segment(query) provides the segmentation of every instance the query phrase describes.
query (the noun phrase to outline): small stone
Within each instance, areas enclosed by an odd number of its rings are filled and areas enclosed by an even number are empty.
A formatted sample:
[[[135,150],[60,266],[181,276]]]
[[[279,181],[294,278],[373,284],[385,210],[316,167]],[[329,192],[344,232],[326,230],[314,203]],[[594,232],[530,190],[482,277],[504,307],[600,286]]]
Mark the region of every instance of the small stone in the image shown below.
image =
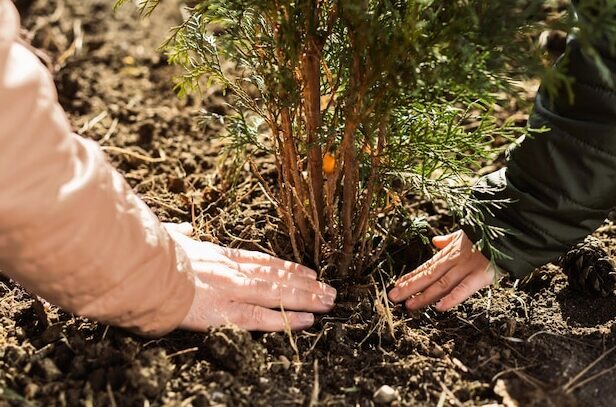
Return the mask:
[[[440,345],[436,344],[433,344],[435,345],[431,348],[430,353],[433,357],[440,358],[442,358],[445,354],[445,353],[443,349]]]
[[[398,399],[399,397],[398,391],[391,387],[387,385],[383,385],[374,393],[373,398],[374,402],[378,404],[389,404]]]

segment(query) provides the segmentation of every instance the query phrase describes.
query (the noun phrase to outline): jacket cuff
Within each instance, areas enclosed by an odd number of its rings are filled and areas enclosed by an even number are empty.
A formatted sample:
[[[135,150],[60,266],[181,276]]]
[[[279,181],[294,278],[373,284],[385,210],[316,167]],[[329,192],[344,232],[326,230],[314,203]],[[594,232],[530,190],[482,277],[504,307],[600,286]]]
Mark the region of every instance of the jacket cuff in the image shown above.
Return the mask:
[[[491,242],[492,246],[501,252],[504,256],[494,258],[489,248],[484,246],[481,250],[481,253],[496,266],[498,272],[509,275],[512,279],[522,279],[532,273],[536,267],[529,263],[523,258],[517,258],[511,255],[506,254],[507,248],[502,243],[501,239],[498,239]],[[468,224],[463,224],[461,228],[470,240],[476,245],[482,238],[482,233]]]

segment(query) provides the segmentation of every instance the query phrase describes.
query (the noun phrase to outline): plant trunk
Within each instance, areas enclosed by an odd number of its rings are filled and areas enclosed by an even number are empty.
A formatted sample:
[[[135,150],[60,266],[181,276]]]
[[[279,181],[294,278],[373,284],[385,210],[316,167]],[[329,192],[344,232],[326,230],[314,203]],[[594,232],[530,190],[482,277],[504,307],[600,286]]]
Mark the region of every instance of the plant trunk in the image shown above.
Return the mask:
[[[353,252],[356,242],[356,238],[353,232],[353,221],[356,203],[357,191],[357,160],[354,140],[355,132],[357,128],[354,116],[348,116],[345,126],[342,145],[342,153],[344,158],[343,169],[344,177],[343,181],[342,214],[342,222],[343,244],[339,267],[339,272],[341,276],[347,276],[353,260]]]
[[[305,208],[303,208],[306,195],[299,165],[298,166],[299,159],[293,134],[292,122],[288,108],[283,108],[281,112],[281,130],[283,134],[283,143],[285,159],[284,165],[288,168],[286,182],[288,183],[287,187],[291,189],[290,193],[291,195],[289,203],[290,207],[295,208],[292,213],[303,241],[307,245],[311,245],[311,237],[309,233],[305,216]]]
[[[322,151],[319,138],[319,132],[321,125],[320,96],[320,61],[314,40],[309,42],[308,49],[303,56],[302,67],[304,83],[303,95],[304,97],[304,109],[308,146],[308,172],[312,189],[311,199],[316,217],[314,221],[317,230],[315,230],[315,244],[319,244],[318,234],[323,233],[325,222],[324,214],[323,177],[323,160]]]

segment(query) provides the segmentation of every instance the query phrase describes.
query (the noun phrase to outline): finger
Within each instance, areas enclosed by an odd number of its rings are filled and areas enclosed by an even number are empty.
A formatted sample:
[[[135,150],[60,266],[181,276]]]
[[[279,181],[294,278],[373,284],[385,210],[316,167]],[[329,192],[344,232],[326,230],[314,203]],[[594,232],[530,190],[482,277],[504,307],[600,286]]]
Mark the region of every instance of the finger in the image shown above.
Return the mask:
[[[324,313],[329,311],[333,308],[335,301],[335,296],[322,291],[320,294],[289,286],[283,283],[278,283],[256,278],[245,278],[240,288],[228,293],[229,298],[237,302],[253,304],[269,308],[282,308],[290,310],[316,312]]]
[[[225,255],[231,259],[239,263],[248,263],[268,266],[284,270],[289,272],[302,274],[314,279],[317,279],[317,272],[300,264],[278,258],[261,252],[236,249],[226,248]]]
[[[443,249],[437,253],[430,259],[414,270],[407,274],[401,277],[395,284],[398,285],[414,278],[418,275],[427,271],[427,270],[436,266],[449,258],[454,258],[459,256],[461,252],[459,246],[454,244],[450,244]]]
[[[444,274],[432,284],[420,293],[406,300],[405,305],[408,310],[415,310],[423,308],[439,300],[451,292],[453,288],[457,286],[472,270],[472,269],[460,267],[453,267],[450,271]]]
[[[439,252],[428,261],[413,271],[400,278],[396,283],[396,287],[390,291],[389,296],[392,301],[399,302],[421,291],[432,284],[451,268],[461,260],[462,251],[462,244],[458,241],[464,236],[461,231],[456,233],[444,236],[442,240],[448,242],[444,249]]]
[[[256,331],[285,331],[286,329],[297,330],[307,329],[314,324],[314,315],[310,313],[300,312],[286,312],[276,311],[253,304],[235,303],[231,302],[227,308],[225,314],[229,322],[234,324],[241,328]]]
[[[494,269],[491,264],[489,264],[487,270],[477,269],[464,278],[448,295],[444,297],[437,303],[436,308],[439,311],[445,311],[453,307],[458,305],[464,301],[482,288],[492,284],[494,277]]]
[[[289,328],[293,330],[306,329],[314,324],[314,315],[306,312],[284,312],[274,311],[257,305],[234,302],[224,298],[216,289],[208,284],[200,283],[196,287],[195,296],[189,312],[180,324],[180,328],[196,331],[204,331],[210,327],[230,324],[234,324],[248,330],[271,331],[282,331]]]
[[[457,256],[449,257],[450,249],[446,254],[445,250],[440,252],[427,262],[412,272],[403,277],[397,282],[395,287],[389,293],[389,298],[395,302],[400,302],[421,291],[432,284],[448,271],[456,264]]]
[[[334,288],[324,283],[318,281],[309,276],[299,273],[295,273],[274,267],[248,263],[238,263],[237,266],[240,272],[248,276],[253,277],[260,278],[264,280],[283,283],[291,287],[297,288],[312,292],[320,295],[327,294],[335,297],[337,292]]]

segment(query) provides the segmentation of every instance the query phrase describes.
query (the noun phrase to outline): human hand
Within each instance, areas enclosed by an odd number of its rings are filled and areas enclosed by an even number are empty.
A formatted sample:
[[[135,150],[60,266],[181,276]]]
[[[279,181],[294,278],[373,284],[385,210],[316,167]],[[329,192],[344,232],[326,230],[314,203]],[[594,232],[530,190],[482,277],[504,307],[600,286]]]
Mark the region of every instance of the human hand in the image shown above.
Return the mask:
[[[480,289],[492,283],[495,279],[496,271],[488,259],[479,251],[474,248],[473,244],[462,230],[449,235],[434,237],[432,241],[435,247],[442,250],[431,259],[413,271],[401,277],[389,293],[389,298],[394,302],[400,302],[405,301],[405,306],[410,310],[420,309],[437,302],[436,307],[437,311],[445,311],[461,303]]]
[[[185,251],[195,273],[196,290],[192,305],[180,328],[198,331],[202,331],[211,326],[234,324],[244,329],[260,331],[282,331],[289,327],[294,330],[306,329],[314,324],[314,312],[324,313],[332,309],[336,296],[336,290],[328,285],[318,282],[316,272],[299,264],[279,259],[263,253],[222,247],[211,243],[196,241],[187,236],[193,232],[189,223],[179,224],[164,224],[170,235]],[[281,307],[285,312],[274,310]]]

